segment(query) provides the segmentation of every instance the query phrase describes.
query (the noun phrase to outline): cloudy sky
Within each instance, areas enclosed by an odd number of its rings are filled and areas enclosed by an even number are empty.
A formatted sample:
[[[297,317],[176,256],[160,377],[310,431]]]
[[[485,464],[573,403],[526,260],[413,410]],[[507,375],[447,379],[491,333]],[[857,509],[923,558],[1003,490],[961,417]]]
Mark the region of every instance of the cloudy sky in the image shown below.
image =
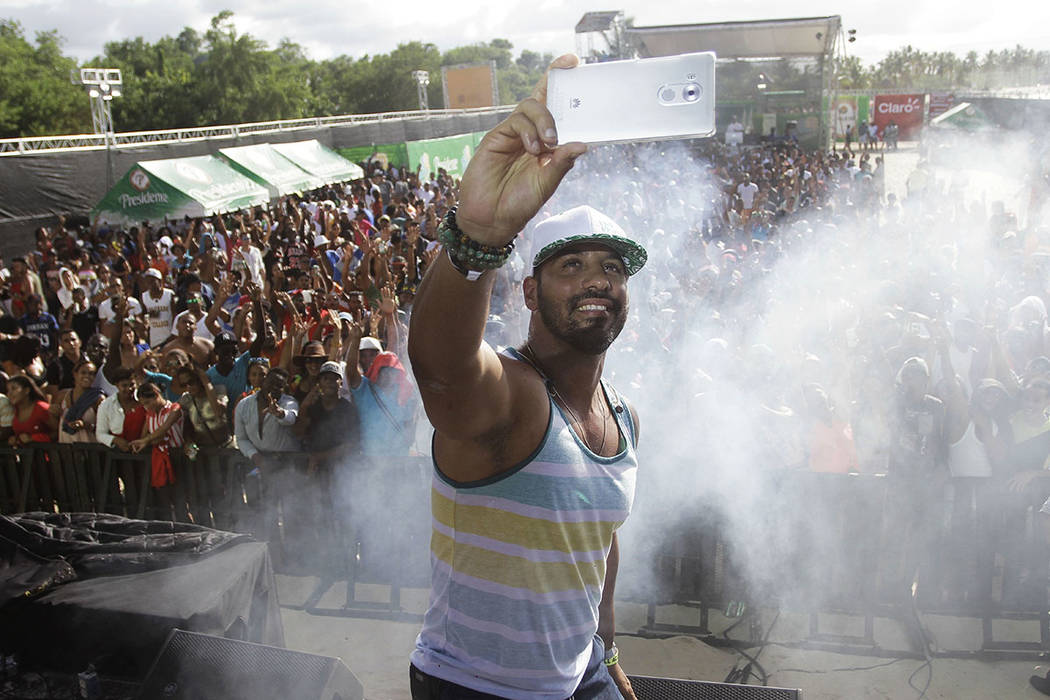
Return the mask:
[[[225,8],[234,11],[237,28],[273,44],[284,36],[304,46],[311,57],[320,59],[345,54],[356,56],[389,52],[400,42],[418,39],[433,42],[443,49],[496,37],[508,38],[518,51],[523,48],[558,53],[574,50],[573,27],[585,11],[621,8],[639,26],[842,14],[844,28],[856,28],[858,39],[849,49],[867,63],[876,62],[890,50],[909,43],[924,50],[951,50],[961,54],[972,48],[982,53],[1021,44],[1035,49],[1050,49],[1050,5],[1041,0],[999,0],[995,2],[948,2],[944,0],[779,3],[768,0],[624,0],[601,3],[585,0],[505,0],[498,2],[451,0],[405,0],[358,2],[343,0],[311,0],[279,3],[257,0],[0,0],[0,17],[19,20],[29,36],[39,30],[57,29],[66,40],[65,51],[84,61],[100,53],[105,41],[141,36],[151,41],[165,35],[176,35],[185,25],[204,30],[212,16]]]

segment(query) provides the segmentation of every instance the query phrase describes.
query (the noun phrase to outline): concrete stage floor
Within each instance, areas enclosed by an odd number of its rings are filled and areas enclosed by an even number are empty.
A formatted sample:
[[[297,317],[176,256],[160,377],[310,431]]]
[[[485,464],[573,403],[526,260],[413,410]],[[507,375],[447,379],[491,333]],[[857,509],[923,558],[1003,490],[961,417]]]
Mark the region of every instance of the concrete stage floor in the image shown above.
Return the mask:
[[[410,700],[407,675],[408,660],[420,624],[415,620],[399,621],[307,613],[294,608],[304,604],[319,581],[315,577],[277,575],[287,648],[341,658],[363,684],[367,700]],[[782,613],[770,637],[771,642],[759,659],[769,677],[769,685],[801,688],[805,700],[894,700],[920,697],[908,684],[909,676],[924,664],[922,660],[885,658],[797,648],[793,645],[808,637],[808,616]],[[733,650],[716,648],[689,635],[656,640],[634,636],[646,623],[646,605],[626,602],[617,602],[618,645],[624,669],[630,674],[722,681],[740,658]],[[1030,687],[1027,679],[1036,669],[1037,661],[934,658],[927,698],[951,700],[1004,698],[1021,699],[1045,697]],[[980,620],[926,615],[922,618],[936,650],[980,649],[981,640]],[[896,620],[876,619],[875,638],[882,649],[909,650],[906,626]],[[995,628],[996,640],[1039,641],[1038,622],[998,621]],[[665,606],[658,608],[657,623],[692,625],[698,621],[696,609]],[[857,618],[837,618],[822,617],[821,632],[860,635],[863,622]],[[401,589],[401,608],[408,614],[421,614],[425,610],[427,590]],[[338,610],[345,604],[345,584],[336,583],[317,604],[319,609]],[[388,587],[358,584],[355,600],[382,602],[389,600]],[[712,614],[709,626],[716,635],[729,624],[719,614]],[[912,681],[920,690],[926,684],[927,669],[920,669]],[[773,611],[762,611],[763,627],[772,622]]]

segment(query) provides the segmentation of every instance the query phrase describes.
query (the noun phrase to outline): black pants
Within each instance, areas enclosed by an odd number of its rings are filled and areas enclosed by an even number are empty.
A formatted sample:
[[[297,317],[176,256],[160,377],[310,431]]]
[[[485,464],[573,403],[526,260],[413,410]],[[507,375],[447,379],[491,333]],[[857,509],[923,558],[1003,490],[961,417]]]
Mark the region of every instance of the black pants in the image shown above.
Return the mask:
[[[426,674],[410,664],[410,687],[413,700],[503,700],[497,696],[476,691]]]
[[[591,660],[579,685],[570,700],[622,700],[622,696],[616,686],[603,662],[604,654],[604,644],[599,636],[595,635],[592,644]],[[410,684],[413,700],[504,700],[497,696],[473,690],[426,674],[410,664]]]

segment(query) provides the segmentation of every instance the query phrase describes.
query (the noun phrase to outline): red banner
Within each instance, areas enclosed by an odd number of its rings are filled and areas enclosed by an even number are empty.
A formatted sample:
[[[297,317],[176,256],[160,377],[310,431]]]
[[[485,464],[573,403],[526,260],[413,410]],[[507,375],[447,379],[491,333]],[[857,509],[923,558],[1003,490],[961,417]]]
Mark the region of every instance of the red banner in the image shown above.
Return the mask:
[[[899,128],[899,140],[912,140],[916,139],[923,122],[924,95],[876,95],[874,104],[873,119],[878,127],[880,135],[884,134],[885,128],[892,120]]]

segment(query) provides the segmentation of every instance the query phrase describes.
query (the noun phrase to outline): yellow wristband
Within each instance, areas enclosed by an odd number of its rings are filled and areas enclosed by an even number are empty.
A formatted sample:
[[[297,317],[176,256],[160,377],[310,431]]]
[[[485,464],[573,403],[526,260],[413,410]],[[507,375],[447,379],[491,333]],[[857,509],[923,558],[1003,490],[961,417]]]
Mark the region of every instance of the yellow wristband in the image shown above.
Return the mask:
[[[603,661],[604,665],[609,666],[616,665],[618,662],[618,649],[615,643],[605,651],[605,656]]]

